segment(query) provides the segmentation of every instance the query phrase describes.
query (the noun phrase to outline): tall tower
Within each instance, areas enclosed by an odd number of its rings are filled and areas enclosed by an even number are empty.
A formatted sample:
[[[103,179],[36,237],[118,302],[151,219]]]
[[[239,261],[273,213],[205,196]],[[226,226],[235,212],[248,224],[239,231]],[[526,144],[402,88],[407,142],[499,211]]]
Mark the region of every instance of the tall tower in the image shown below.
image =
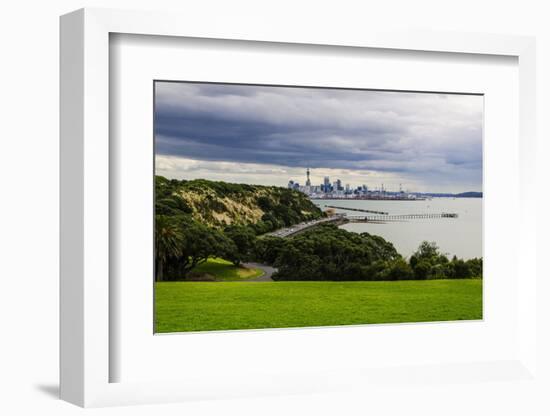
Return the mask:
[[[331,191],[330,186],[331,188],[330,180],[328,176],[325,176],[324,178],[324,182],[323,189],[325,193],[329,193]]]
[[[306,186],[310,187],[311,186],[310,175],[310,171],[309,166],[306,171],[307,178],[306,182]]]

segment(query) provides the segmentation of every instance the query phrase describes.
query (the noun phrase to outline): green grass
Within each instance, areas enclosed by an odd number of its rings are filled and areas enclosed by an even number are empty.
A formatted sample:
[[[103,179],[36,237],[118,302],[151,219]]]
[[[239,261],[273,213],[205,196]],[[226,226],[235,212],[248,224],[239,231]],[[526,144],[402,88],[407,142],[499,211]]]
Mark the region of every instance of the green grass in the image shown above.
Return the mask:
[[[247,268],[240,266],[234,266],[231,262],[218,258],[211,258],[194,269],[194,273],[205,273],[212,276],[219,281],[239,281],[246,280],[258,277],[263,274],[263,270],[252,268]]]
[[[482,319],[482,280],[439,280],[417,281],[377,282],[238,282],[231,283],[217,282],[156,282],[156,332],[173,332],[265,328],[302,327],[359,324],[467,320]]]

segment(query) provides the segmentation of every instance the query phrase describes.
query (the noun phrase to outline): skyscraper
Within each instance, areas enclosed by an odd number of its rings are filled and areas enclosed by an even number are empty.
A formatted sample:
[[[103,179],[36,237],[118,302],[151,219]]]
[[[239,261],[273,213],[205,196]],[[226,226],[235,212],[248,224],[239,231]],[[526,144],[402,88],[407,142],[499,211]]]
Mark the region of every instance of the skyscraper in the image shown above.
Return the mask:
[[[310,175],[310,171],[309,166],[306,171],[307,178],[306,182],[306,186],[309,187],[311,186]]]
[[[324,192],[326,193],[330,192],[331,188],[330,180],[328,176],[325,176],[324,179]]]

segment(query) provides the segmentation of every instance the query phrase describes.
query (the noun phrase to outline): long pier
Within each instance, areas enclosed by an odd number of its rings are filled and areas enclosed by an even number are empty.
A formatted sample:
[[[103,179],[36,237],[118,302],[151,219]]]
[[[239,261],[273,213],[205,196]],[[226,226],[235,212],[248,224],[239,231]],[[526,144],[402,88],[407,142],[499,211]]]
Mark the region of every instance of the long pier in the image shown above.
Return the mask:
[[[326,205],[326,207],[331,208],[346,210],[360,212],[364,212],[383,215],[388,215],[388,212],[371,210],[355,208],[343,207],[338,206]]]
[[[283,228],[266,234],[267,235],[284,238],[293,236],[306,230],[324,223],[334,223],[337,225],[343,224],[349,222],[375,222],[379,223],[389,221],[395,221],[413,219],[427,219],[450,218],[458,218],[458,214],[454,213],[428,213],[426,214],[408,214],[382,215],[378,214],[374,215],[358,215],[336,214],[330,217],[305,222],[288,227]]]
[[[363,216],[359,215],[346,215],[345,217],[348,221],[353,222],[379,222],[397,220],[422,219],[428,219],[451,218],[458,218],[458,214],[454,213],[426,213],[422,214],[406,214],[384,215],[367,215]]]

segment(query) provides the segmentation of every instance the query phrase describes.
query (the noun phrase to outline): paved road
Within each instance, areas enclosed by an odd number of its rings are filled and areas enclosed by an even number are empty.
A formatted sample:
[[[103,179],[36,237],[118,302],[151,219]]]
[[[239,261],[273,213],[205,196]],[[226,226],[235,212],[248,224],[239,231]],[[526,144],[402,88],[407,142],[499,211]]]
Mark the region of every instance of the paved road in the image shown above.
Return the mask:
[[[312,227],[316,226],[322,223],[335,222],[341,221],[345,219],[345,215],[341,214],[336,215],[328,218],[321,218],[323,219],[309,221],[297,224],[290,227],[284,228],[279,229],[267,234],[269,235],[283,238],[288,237]]]
[[[247,280],[248,281],[255,281],[262,282],[273,281],[272,277],[270,276],[277,271],[277,269],[270,266],[258,263],[243,263],[244,266],[250,268],[254,268],[261,269],[264,273],[262,276],[255,278]]]

